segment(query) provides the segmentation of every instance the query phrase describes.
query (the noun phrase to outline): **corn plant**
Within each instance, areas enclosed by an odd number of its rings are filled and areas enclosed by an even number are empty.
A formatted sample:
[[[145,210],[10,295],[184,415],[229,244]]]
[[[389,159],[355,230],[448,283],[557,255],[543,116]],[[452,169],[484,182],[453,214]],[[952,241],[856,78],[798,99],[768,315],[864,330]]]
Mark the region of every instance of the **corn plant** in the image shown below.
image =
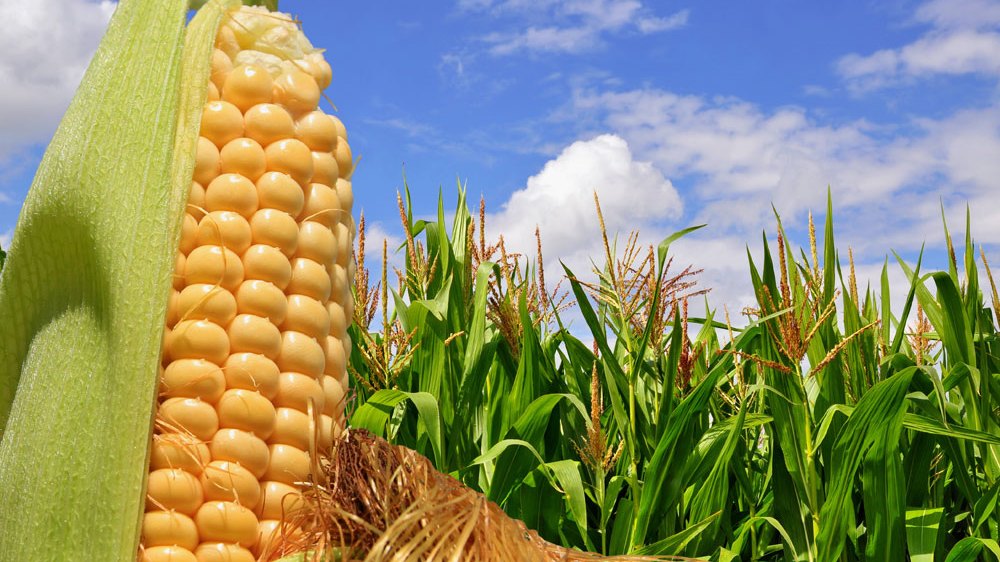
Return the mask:
[[[384,256],[382,278],[373,284],[360,263],[351,373],[357,394],[351,423],[425,453],[441,469],[476,489],[553,542],[608,554],[671,554],[722,560],[987,560],[998,555],[996,374],[1000,372],[996,315],[983,302],[971,233],[965,237],[964,277],[960,277],[953,249],[950,271],[926,274],[895,257],[911,284],[902,310],[892,311],[887,261],[878,287],[858,290],[852,255],[843,269],[834,241],[832,203],[828,203],[821,245],[810,216],[808,252],[791,250],[779,217],[773,249],[766,239],[762,257],[747,256],[757,304],[745,310],[742,326],[718,319],[691,267],[672,274],[669,246],[693,228],[669,236],[656,248],[640,248],[633,234],[620,246],[601,226],[604,260],[589,283],[565,268],[568,290],[545,290],[540,242],[534,263],[484,239],[483,206],[477,223],[461,189],[449,232],[440,195],[436,220],[414,220],[408,193],[400,199],[404,261],[390,288]],[[564,325],[566,306],[575,307],[586,328]],[[995,311],[997,297],[989,267],[981,252]],[[700,318],[690,313],[701,302],[705,312]]]

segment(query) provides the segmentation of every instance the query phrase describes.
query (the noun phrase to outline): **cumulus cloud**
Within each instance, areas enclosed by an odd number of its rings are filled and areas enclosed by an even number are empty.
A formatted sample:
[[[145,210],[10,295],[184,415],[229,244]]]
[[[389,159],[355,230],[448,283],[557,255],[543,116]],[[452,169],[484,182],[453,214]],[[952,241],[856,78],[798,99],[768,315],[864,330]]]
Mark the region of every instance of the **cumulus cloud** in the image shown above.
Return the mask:
[[[496,17],[514,17],[520,22],[516,29],[491,33],[481,38],[493,55],[502,56],[520,52],[539,53],[581,53],[601,46],[604,35],[629,31],[641,34],[658,33],[683,27],[688,23],[689,11],[683,10],[664,16],[655,14],[637,0],[569,0],[558,2],[551,0],[460,0],[458,6],[463,11],[487,13]]]
[[[34,0],[30,2],[0,1],[6,22],[0,38],[0,81],[4,86],[0,91],[0,160],[9,157],[11,153],[27,146],[45,142],[55,129],[60,116],[64,113],[102,36],[116,4],[106,0],[99,2],[84,0]]]
[[[487,224],[492,236],[502,233],[509,248],[528,255],[534,255],[536,225],[540,228],[545,253],[553,257],[549,265],[563,259],[578,273],[587,272],[591,258],[601,255],[601,238],[594,200],[594,193],[599,197],[605,222],[611,234],[649,227],[650,234],[659,229],[654,226],[680,217],[683,209],[681,199],[672,183],[652,164],[635,158],[627,142],[616,135],[601,135],[590,139],[574,142],[546,164],[540,172],[527,180],[525,187],[513,193],[498,212],[488,216]]]
[[[868,54],[850,53],[836,62],[836,69],[852,91],[861,93],[901,82],[937,75],[956,75],[973,74],[1000,78],[1000,3],[993,0],[932,0],[920,5],[911,23],[930,27],[925,33],[912,43],[896,48],[884,49]]]

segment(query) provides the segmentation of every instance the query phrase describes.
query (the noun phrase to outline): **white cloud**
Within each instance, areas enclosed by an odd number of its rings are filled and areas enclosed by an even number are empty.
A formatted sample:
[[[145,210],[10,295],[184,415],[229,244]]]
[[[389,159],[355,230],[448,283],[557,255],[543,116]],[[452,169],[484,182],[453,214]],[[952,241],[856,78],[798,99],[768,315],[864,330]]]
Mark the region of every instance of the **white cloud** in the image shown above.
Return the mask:
[[[519,52],[542,53],[581,53],[601,46],[605,35],[630,31],[642,34],[650,34],[676,29],[687,25],[690,11],[682,10],[667,16],[656,15],[637,0],[567,0],[559,2],[547,0],[459,0],[459,9],[470,12],[485,12],[496,17],[516,17],[520,23],[514,30],[490,33],[481,38],[492,54],[500,56]]]
[[[949,75],[976,74],[1000,79],[1000,3],[992,0],[932,0],[921,5],[915,13],[912,23],[930,26],[929,30],[913,42],[898,48],[884,49],[866,55],[854,53],[842,57],[836,64],[836,70],[846,81],[849,88],[857,94],[904,81],[918,79],[940,74]]]
[[[0,115],[0,161],[23,147],[47,141],[70,101],[105,29],[116,4],[106,0],[95,2],[84,0],[34,0],[30,2],[2,0],[0,6],[5,19],[4,31],[0,36]]]
[[[947,29],[975,29],[1000,25],[1000,3],[995,0],[931,0],[922,4],[916,11],[913,18],[915,22],[930,24],[938,28]]]
[[[594,192],[600,199],[603,215],[610,234],[624,233],[637,228],[654,232],[654,226],[679,217],[683,211],[681,201],[674,186],[650,163],[635,159],[626,140],[614,135],[602,135],[591,139],[573,143],[545,165],[541,171],[528,179],[524,188],[514,192],[504,204],[501,211],[488,215],[487,224],[491,239],[502,232],[509,249],[532,256],[535,252],[535,226],[540,227],[544,252],[550,256],[547,269],[555,268],[559,274],[558,260],[564,260],[578,275],[590,270],[590,259],[599,257],[602,252],[600,232],[594,201]]]
[[[646,34],[677,29],[683,27],[687,24],[690,15],[690,11],[685,9],[675,13],[667,17],[661,17],[653,16],[641,18],[637,21],[638,30],[642,33]]]
[[[506,55],[523,50],[537,52],[559,52],[576,53],[593,47],[597,41],[599,35],[586,28],[532,27],[524,31],[510,34],[500,33],[492,33],[485,36],[483,40],[491,45],[490,52],[495,55]]]
[[[587,122],[588,131],[600,130],[613,132],[573,143],[514,194],[491,222],[517,242],[517,249],[534,251],[534,224],[540,224],[547,263],[567,260],[578,274],[602,255],[590,185],[598,184],[610,232],[624,234],[637,227],[642,233],[642,242],[656,244],[662,237],[687,226],[706,222],[709,227],[673,245],[679,262],[705,268],[703,283],[713,288],[712,303],[741,306],[751,297],[745,255],[747,244],[759,259],[761,231],[774,235],[773,203],[797,246],[804,246],[807,210],[823,220],[828,185],[832,191],[837,242],[845,265],[848,246],[854,249],[862,285],[868,280],[877,287],[877,269],[890,251],[915,252],[926,241],[929,252],[940,254],[944,244],[940,215],[943,203],[953,234],[963,232],[965,204],[972,206],[973,234],[993,261],[1000,250],[1000,186],[1000,166],[1000,105],[957,112],[938,119],[919,118],[893,126],[877,126],[862,120],[835,125],[825,124],[803,108],[789,107],[767,110],[737,98],[686,96],[655,89],[616,91],[599,88],[578,90],[557,118]],[[894,287],[901,282],[894,259],[889,259]]]
[[[825,207],[826,189],[830,185],[841,216],[850,216],[843,229],[857,249],[886,251],[885,242],[906,250],[918,247],[922,241],[940,242],[940,228],[922,229],[915,233],[906,227],[937,220],[940,205],[964,207],[965,201],[986,201],[997,196],[1000,164],[992,155],[1000,153],[1000,106],[961,111],[940,119],[916,119],[897,128],[876,127],[862,120],[833,127],[817,122],[801,108],[783,108],[768,112],[744,101],[683,96],[659,90],[638,90],[622,92],[578,92],[573,106],[578,111],[600,112],[605,125],[628,140],[638,158],[650,160],[672,181],[691,185],[684,192],[688,208],[697,209],[693,222],[708,222],[727,231],[748,235],[770,222],[772,201],[790,223],[803,224],[807,209],[821,210]],[[993,206],[974,209],[974,220],[984,228],[994,228],[986,215]]]

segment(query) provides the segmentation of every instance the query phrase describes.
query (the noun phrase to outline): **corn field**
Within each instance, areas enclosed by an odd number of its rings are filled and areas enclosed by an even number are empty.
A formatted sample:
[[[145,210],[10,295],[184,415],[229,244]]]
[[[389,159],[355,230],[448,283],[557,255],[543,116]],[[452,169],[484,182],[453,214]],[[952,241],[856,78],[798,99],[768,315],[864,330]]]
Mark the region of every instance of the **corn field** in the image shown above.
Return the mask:
[[[618,243],[602,228],[605,255],[594,282],[585,282],[566,267],[563,284],[545,283],[541,238],[537,256],[518,256],[485,239],[484,208],[474,217],[461,187],[451,225],[439,200],[436,220],[414,220],[408,193],[399,202],[404,242],[399,249],[404,266],[392,272],[386,257],[397,248],[365,248],[363,217],[357,255],[356,304],[349,369],[354,393],[349,424],[423,453],[441,471],[476,489],[550,542],[604,554],[670,555],[709,560],[879,561],[998,560],[1000,479],[997,401],[1000,397],[1000,338],[997,334],[997,290],[984,253],[977,252],[968,227],[960,258],[949,240],[950,269],[929,273],[899,258],[883,267],[880,286],[858,289],[852,258],[842,265],[834,239],[832,202],[818,236],[810,218],[811,248],[799,252],[788,245],[778,218],[773,249],[747,259],[757,303],[736,316],[710,303],[693,267],[675,271],[668,246],[693,228],[669,236],[657,248],[640,246],[634,233]],[[888,268],[900,267],[910,281],[903,309],[892,310]],[[570,311],[586,323],[569,329],[564,322]]]

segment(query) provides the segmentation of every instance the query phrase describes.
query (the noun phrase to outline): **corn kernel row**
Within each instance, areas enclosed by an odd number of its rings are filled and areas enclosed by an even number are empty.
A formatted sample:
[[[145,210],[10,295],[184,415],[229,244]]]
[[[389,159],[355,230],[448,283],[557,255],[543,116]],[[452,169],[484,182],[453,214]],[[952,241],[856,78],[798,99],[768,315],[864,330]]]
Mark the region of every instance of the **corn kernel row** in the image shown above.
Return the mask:
[[[342,426],[348,381],[345,368],[352,344],[346,330],[354,311],[349,281],[352,277],[352,156],[341,121],[317,109],[321,90],[330,84],[330,68],[315,51],[292,61],[253,48],[255,22],[244,17],[255,10],[245,8],[218,33],[189,199],[183,224],[167,318],[156,429],[153,439],[140,557],[146,561],[253,562],[301,498],[297,484],[310,478],[310,445],[324,451]]]

